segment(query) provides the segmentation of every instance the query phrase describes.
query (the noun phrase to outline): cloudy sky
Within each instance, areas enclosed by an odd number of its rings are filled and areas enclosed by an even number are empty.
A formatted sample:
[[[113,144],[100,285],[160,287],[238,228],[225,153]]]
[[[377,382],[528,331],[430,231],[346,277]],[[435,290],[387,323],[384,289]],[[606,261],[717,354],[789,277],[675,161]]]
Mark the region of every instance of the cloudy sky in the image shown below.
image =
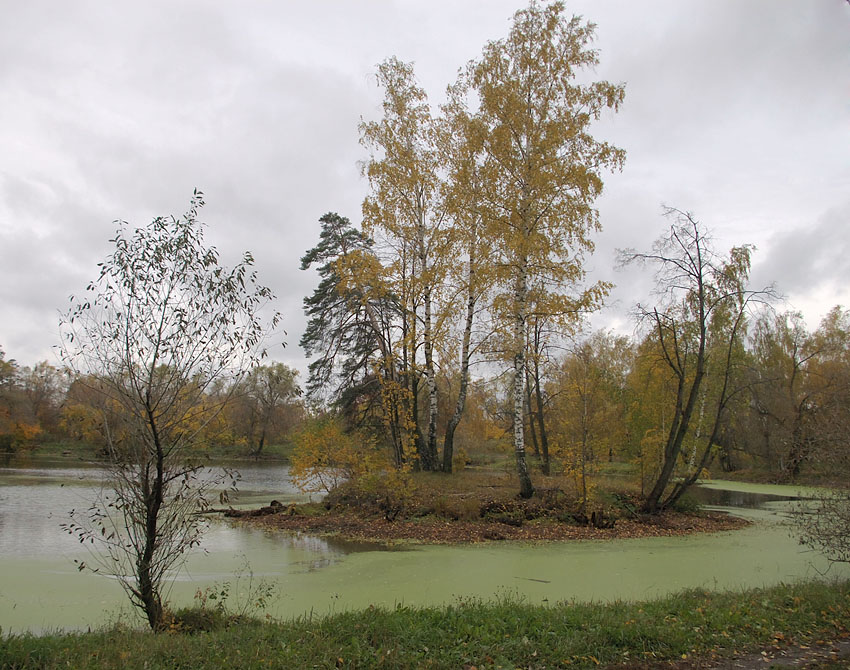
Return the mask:
[[[318,240],[318,217],[332,210],[358,221],[366,187],[357,163],[366,157],[358,141],[357,122],[378,117],[382,97],[374,76],[377,63],[392,55],[415,64],[417,75],[436,105],[462,65],[479,55],[486,41],[506,36],[512,14],[524,4],[505,0],[323,0],[278,2],[206,0],[136,2],[0,0],[0,325],[0,348],[24,365],[55,357],[58,315],[96,273],[96,263],[107,255],[115,218],[141,225],[161,214],[182,214],[195,186],[206,193],[207,238],[231,264],[245,248],[253,251],[261,280],[275,291],[287,333],[271,351],[272,357],[303,369],[301,301],[316,285],[316,275],[298,270],[300,256]],[[691,211],[712,231],[720,248],[746,242],[756,244],[753,284],[777,283],[792,307],[802,310],[812,327],[833,304],[850,305],[850,3],[841,0],[586,0],[567,3],[567,9],[597,24],[598,78],[627,84],[622,112],[603,118],[595,132],[628,150],[624,172],[609,176],[599,206],[604,228],[590,263],[591,275],[618,283],[607,308],[593,323],[629,331],[628,310],[651,287],[648,279],[614,271],[616,248],[647,248],[664,229],[661,203]]]

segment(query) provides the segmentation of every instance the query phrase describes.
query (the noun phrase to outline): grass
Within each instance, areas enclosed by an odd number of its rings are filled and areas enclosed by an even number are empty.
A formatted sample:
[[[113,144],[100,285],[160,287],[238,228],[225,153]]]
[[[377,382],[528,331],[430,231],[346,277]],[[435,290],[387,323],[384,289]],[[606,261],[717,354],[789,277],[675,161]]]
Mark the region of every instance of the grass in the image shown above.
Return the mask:
[[[37,445],[19,448],[7,455],[19,461],[67,460],[102,461],[104,456],[99,447],[82,442],[71,440],[38,443]],[[255,454],[253,448],[245,446],[226,446],[214,445],[207,448],[197,450],[197,454],[206,456],[215,461],[252,461],[289,463],[291,453],[294,447],[294,443],[267,444],[258,458]]]
[[[35,460],[52,460],[56,459],[71,460],[84,460],[89,461],[99,459],[98,448],[92,445],[74,440],[60,440],[56,441],[43,442],[33,446],[20,447],[8,455],[20,461]]]
[[[668,598],[642,603],[529,605],[510,597],[491,602],[462,601],[440,608],[372,608],[320,618],[307,617],[281,623],[239,619],[237,624],[221,618],[218,630],[157,634],[117,628],[100,632],[43,636],[13,635],[0,639],[0,667],[9,669],[52,668],[245,668],[496,668],[598,668],[617,664],[674,661],[727,656],[733,652],[805,644],[846,636],[850,613],[850,582],[807,583],[728,593],[691,590]]]
[[[249,461],[258,460],[262,462],[277,462],[285,464],[290,463],[290,457],[295,445],[290,442],[265,445],[260,455],[256,456],[254,447],[242,446],[228,446],[214,445],[203,450],[212,460],[244,460]]]

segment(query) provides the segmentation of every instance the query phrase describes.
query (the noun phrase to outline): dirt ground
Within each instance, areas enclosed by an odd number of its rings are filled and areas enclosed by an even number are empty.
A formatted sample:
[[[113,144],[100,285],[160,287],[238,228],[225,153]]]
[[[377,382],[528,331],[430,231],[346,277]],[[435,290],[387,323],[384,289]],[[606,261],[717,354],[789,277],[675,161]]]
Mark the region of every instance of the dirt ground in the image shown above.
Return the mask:
[[[710,658],[698,658],[675,661],[610,666],[608,670],[752,670],[787,669],[830,670],[843,670],[850,669],[850,638],[841,638],[809,646],[771,646],[755,652],[737,655],[726,659]]]
[[[266,528],[298,533],[330,534],[349,540],[386,543],[405,542],[443,544],[511,541],[554,541],[671,536],[738,529],[750,523],[743,519],[719,513],[692,515],[669,513],[659,517],[617,520],[613,528],[601,529],[561,522],[551,518],[540,518],[514,525],[497,520],[482,519],[472,520],[450,520],[434,516],[390,521],[377,517],[365,517],[351,510],[342,510],[316,516],[300,514],[296,508],[285,508],[282,512],[246,518],[242,521]]]

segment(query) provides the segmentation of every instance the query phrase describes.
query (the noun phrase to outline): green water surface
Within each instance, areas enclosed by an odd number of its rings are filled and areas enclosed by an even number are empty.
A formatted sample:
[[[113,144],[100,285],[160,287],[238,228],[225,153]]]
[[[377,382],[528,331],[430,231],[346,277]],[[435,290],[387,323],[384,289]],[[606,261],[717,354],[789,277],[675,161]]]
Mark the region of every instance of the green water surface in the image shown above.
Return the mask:
[[[168,599],[175,606],[190,604],[196,591],[230,580],[233,606],[250,591],[247,564],[255,582],[268,580],[277,594],[268,612],[275,617],[291,617],[312,613],[318,615],[371,605],[436,605],[469,598],[520,597],[532,603],[645,599],[690,587],[735,589],[817,577],[828,573],[825,559],[799,546],[782,519],[787,503],[772,501],[765,508],[735,511],[753,519],[753,525],[743,530],[683,537],[534,544],[489,544],[458,546],[420,546],[394,550],[342,543],[306,535],[290,537],[215,520],[204,540],[204,552],[196,552],[177,576]],[[82,629],[100,626],[121,616],[135,624],[141,620],[126,606],[126,597],[115,579],[76,570],[73,559],[87,559],[86,549],[58,530],[62,509],[85,498],[92,485],[91,473],[31,474],[0,474],[0,625],[3,631]],[[48,501],[48,506],[21,527],[21,500]],[[256,489],[267,495],[285,473],[264,473]],[[761,492],[782,495],[797,495],[774,487],[758,486]],[[829,576],[850,575],[850,570],[832,567]],[[280,484],[279,499],[293,494],[288,485]]]

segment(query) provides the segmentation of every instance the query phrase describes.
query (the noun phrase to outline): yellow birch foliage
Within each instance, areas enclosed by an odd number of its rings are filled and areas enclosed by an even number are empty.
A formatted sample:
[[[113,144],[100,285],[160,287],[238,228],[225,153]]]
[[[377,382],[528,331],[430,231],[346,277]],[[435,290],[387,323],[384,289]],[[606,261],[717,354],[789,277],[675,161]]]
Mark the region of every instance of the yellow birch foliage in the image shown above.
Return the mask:
[[[504,336],[506,358],[513,360],[514,443],[522,497],[530,497],[533,491],[525,458],[525,442],[523,430],[526,329],[533,297],[536,312],[568,322],[581,312],[598,307],[610,288],[604,281],[588,288],[582,286],[585,276],[584,259],[594,249],[591,235],[601,227],[594,201],[603,192],[602,171],[621,168],[626,152],[590,135],[590,125],[606,110],[616,111],[624,97],[624,87],[601,81],[586,85],[577,80],[579,71],[598,65],[597,52],[590,47],[594,28],[577,17],[567,19],[563,2],[542,5],[532,1],[527,8],[516,13],[509,38],[488,43],[480,59],[469,66],[466,76],[480,103],[475,118],[482,139],[481,190],[482,233],[493,243],[490,254],[497,276],[497,294],[493,302],[495,320]]]
[[[596,486],[590,477],[598,470],[596,462],[588,459],[586,447],[580,441],[568,440],[563,442],[557,437],[553,437],[551,444],[551,452],[561,465],[563,476],[569,480],[573,486],[575,497],[582,509],[586,508],[591,499]]]

